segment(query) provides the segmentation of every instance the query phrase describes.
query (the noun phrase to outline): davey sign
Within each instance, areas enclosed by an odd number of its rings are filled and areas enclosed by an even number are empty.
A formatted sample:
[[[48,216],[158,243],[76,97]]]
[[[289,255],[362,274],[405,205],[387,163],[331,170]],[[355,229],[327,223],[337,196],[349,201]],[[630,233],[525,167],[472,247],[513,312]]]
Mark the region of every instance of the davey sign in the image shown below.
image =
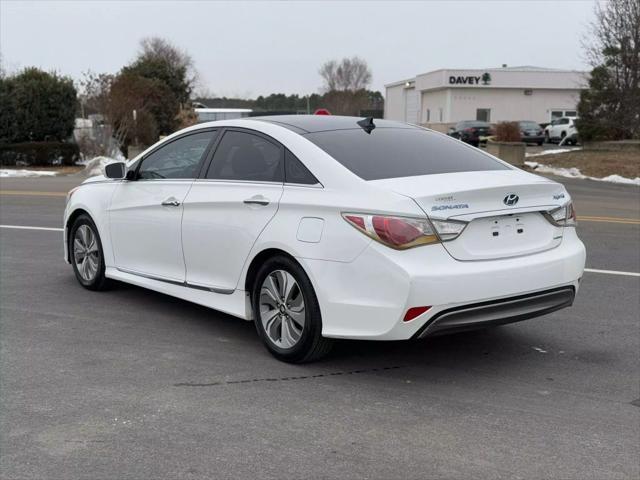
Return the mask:
[[[485,73],[480,76],[449,76],[449,84],[454,85],[489,85],[491,82],[491,76],[489,73]]]

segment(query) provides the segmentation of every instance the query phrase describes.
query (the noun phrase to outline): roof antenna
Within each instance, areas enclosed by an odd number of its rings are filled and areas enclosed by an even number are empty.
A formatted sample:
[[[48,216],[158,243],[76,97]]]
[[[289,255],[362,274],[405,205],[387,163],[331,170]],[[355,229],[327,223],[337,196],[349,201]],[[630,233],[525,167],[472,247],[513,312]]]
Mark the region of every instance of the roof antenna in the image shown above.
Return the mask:
[[[371,133],[376,127],[376,126],[373,121],[373,117],[367,117],[363,119],[357,122],[357,123],[367,134],[371,134]]]

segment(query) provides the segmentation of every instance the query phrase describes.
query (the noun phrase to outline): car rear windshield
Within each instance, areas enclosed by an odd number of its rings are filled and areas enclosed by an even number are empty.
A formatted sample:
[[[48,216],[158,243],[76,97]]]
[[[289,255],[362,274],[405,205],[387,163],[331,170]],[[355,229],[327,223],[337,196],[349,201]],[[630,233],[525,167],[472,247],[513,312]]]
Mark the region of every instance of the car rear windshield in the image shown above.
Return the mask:
[[[521,128],[534,129],[540,129],[540,127],[536,122],[528,121],[524,121],[519,123]]]
[[[486,122],[476,121],[464,121],[466,122],[461,122],[457,125],[459,129],[468,128],[486,128],[490,127],[490,124]]]
[[[448,136],[426,130],[416,128],[412,129],[376,128],[369,135],[362,129],[337,130],[313,133],[304,136],[310,140],[355,174],[365,180],[373,180],[434,174],[508,169],[508,167],[480,151]]]

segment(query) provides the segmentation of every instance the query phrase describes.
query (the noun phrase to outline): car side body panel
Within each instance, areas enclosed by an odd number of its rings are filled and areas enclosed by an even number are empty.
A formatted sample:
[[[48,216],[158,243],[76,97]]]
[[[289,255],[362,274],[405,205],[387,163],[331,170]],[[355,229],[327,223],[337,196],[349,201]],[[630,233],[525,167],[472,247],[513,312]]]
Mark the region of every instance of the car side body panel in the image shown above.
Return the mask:
[[[64,236],[64,250],[65,260],[69,263],[68,253],[67,248],[68,230],[71,226],[68,221],[72,215],[80,211],[86,211],[95,223],[99,233],[103,247],[106,266],[113,265],[114,261],[109,225],[108,210],[112,196],[119,183],[118,181],[108,180],[101,176],[97,176],[86,181],[74,190],[70,200],[66,204],[63,220],[63,224],[65,229]]]

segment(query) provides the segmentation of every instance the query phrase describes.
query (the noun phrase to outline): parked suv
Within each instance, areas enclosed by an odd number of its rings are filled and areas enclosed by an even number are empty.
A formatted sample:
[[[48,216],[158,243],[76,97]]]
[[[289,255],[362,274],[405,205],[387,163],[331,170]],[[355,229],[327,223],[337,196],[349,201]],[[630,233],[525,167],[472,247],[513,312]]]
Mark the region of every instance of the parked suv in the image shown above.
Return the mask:
[[[520,130],[522,142],[529,143],[535,143],[541,146],[545,140],[544,133],[542,127],[538,123],[531,121],[520,121],[518,122]]]
[[[545,141],[548,143],[566,143],[576,145],[578,133],[575,124],[576,117],[560,117],[562,118],[555,119],[545,128],[544,133]]]
[[[485,143],[487,138],[492,134],[490,125],[488,122],[478,121],[460,121],[455,126],[450,128],[448,135],[463,141],[476,147],[478,147],[481,143]]]

